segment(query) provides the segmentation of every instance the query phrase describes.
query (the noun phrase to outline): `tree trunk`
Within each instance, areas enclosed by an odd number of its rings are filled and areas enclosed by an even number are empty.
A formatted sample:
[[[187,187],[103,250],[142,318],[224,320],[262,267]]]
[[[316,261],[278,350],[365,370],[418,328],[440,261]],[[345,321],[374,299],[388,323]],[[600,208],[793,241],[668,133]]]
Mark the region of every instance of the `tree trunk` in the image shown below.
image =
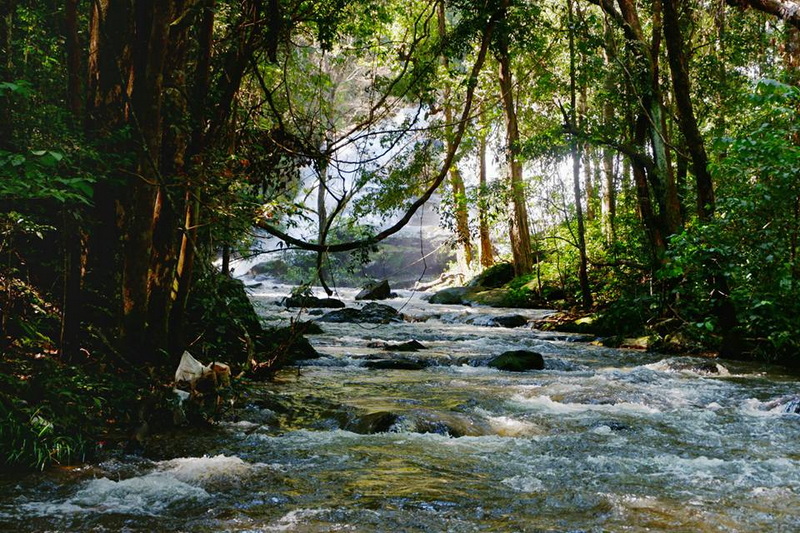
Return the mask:
[[[13,81],[13,39],[12,35],[13,29],[13,16],[16,4],[15,0],[0,0],[0,81]],[[0,149],[7,150],[12,150],[12,128],[13,120],[10,99],[3,90],[0,94]]]
[[[579,257],[579,276],[583,309],[589,309],[592,305],[592,296],[588,277],[584,219],[582,205],[581,180],[580,167],[581,156],[580,145],[576,136],[572,137],[573,177],[573,188],[575,203]],[[576,93],[576,65],[573,17],[574,9],[573,0],[568,0],[569,31],[570,75],[571,119],[573,124],[577,124]]]
[[[506,121],[506,158],[509,171],[509,185],[511,196],[511,215],[509,221],[509,231],[515,274],[519,276],[532,273],[533,265],[525,189],[521,164],[518,157],[520,136],[513,93],[513,85],[509,47],[509,29],[502,25],[507,24],[507,11],[511,0],[502,0],[500,11],[501,26],[497,44],[497,57],[499,64],[499,84]]]
[[[482,268],[491,267],[494,263],[494,256],[490,233],[486,201],[485,197],[487,193],[487,166],[486,157],[487,153],[486,132],[482,130],[479,136],[478,152],[479,166],[479,193],[478,208],[480,247],[481,254],[480,259]]]
[[[613,245],[616,241],[616,182],[614,172],[614,152],[609,148],[603,148],[602,156],[604,181],[603,204],[603,227],[606,244]],[[606,73],[604,77],[604,91],[607,97],[603,103],[603,124],[605,128],[610,129],[614,122],[614,106],[610,97],[616,90],[616,84],[611,67],[614,60],[612,52],[613,46],[613,32],[610,24],[606,23],[604,27],[605,31],[605,53]]]
[[[66,0],[65,5],[65,37],[67,60],[67,101],[68,107],[76,123],[82,115],[82,100],[81,81],[82,77],[81,66],[81,50],[78,23],[78,8],[79,0]]]
[[[715,207],[715,200],[712,180],[708,167],[708,159],[705,148],[704,139],[700,133],[691,98],[690,87],[690,80],[685,52],[685,46],[680,27],[680,20],[677,0],[663,0],[665,22],[664,31],[670,66],[674,96],[681,132],[686,140],[687,148],[691,156],[692,169],[696,182],[697,204],[697,216],[702,221],[708,221],[713,214]]]
[[[449,172],[449,183],[453,196],[453,201],[457,247],[457,257],[460,271],[462,275],[467,275],[472,264],[474,255],[469,228],[468,209],[465,185],[456,161],[454,161]],[[445,84],[442,97],[445,119],[445,135],[448,148],[452,147],[454,113],[451,101],[451,91],[448,84]],[[444,1],[440,1],[437,8],[439,36],[443,41],[446,37],[446,21]],[[442,55],[441,61],[446,77],[449,67],[449,61],[446,55]]]

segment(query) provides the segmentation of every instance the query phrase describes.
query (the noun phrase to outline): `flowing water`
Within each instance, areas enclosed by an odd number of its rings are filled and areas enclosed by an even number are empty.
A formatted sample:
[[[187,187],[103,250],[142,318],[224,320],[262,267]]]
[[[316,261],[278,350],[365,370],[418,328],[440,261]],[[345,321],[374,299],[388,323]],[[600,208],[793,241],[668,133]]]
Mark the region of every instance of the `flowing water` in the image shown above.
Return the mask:
[[[514,313],[533,318],[545,316],[545,311],[434,306],[408,294],[388,302],[406,315],[407,321],[385,325],[321,324],[325,332],[311,340],[323,357],[281,372],[276,382],[250,392],[236,422],[223,423],[213,430],[197,430],[154,442],[144,457],[123,456],[95,465],[54,471],[0,483],[0,530],[34,531],[430,531],[800,531],[800,392],[794,379],[775,368],[602,348],[579,338],[536,331],[527,326],[510,329],[488,326],[491,316]],[[509,349],[531,349],[544,355],[546,369],[519,374],[487,368],[489,358]],[[368,360],[409,357],[430,364],[422,370],[369,369]],[[274,305],[275,294],[255,295],[263,314],[277,322],[298,316]],[[427,348],[412,354],[391,353],[375,346],[376,342],[403,342],[414,338]]]

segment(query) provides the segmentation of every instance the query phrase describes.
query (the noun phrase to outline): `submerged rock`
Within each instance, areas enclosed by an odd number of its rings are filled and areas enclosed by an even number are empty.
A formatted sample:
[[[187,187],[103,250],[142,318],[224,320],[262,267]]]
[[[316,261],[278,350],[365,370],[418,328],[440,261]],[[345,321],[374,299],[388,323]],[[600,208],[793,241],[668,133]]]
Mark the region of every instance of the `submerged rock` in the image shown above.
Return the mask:
[[[365,362],[363,366],[367,368],[374,369],[401,370],[422,370],[428,366],[425,362],[417,360],[402,358],[396,359],[384,359],[372,360]]]
[[[544,369],[544,360],[541,354],[532,351],[524,350],[515,350],[505,352],[489,361],[488,366],[502,370],[520,372],[531,370],[540,370]]]
[[[338,323],[347,322],[378,323],[385,324],[391,322],[398,322],[402,320],[402,316],[391,306],[370,302],[360,309],[352,308],[347,308],[329,312],[317,320],[324,322],[331,322]]]
[[[384,280],[366,285],[355,297],[355,300],[382,300],[393,297],[388,280]]]

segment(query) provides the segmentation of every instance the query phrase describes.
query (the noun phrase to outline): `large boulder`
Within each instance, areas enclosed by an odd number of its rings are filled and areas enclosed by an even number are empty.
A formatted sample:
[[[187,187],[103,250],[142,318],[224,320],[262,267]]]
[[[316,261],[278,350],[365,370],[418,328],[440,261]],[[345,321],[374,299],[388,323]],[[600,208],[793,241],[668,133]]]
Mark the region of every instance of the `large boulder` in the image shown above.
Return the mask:
[[[383,324],[402,321],[402,316],[391,306],[370,302],[360,309],[351,308],[347,308],[329,312],[318,319],[318,321],[340,323],[344,322],[367,323],[379,323]]]
[[[532,351],[524,350],[514,350],[505,352],[489,361],[488,366],[502,370],[517,372],[521,372],[531,370],[540,370],[544,369],[544,360],[541,354]]]
[[[380,281],[368,284],[355,296],[355,300],[383,300],[392,297],[391,289],[388,280],[385,279]]]
[[[502,287],[514,279],[515,275],[512,263],[499,263],[485,270],[480,274],[468,282],[468,287],[498,288]]]
[[[467,295],[471,293],[471,289],[464,287],[454,287],[441,290],[437,292],[430,297],[429,302],[433,304],[452,305],[469,305],[469,301],[466,299]]]

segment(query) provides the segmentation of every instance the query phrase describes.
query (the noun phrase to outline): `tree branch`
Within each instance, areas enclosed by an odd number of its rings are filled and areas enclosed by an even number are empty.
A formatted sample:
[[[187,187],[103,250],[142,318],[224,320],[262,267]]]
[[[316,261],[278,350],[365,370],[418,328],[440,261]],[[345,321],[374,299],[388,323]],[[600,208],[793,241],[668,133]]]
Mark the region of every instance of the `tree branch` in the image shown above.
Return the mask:
[[[800,2],[793,0],[725,0],[728,5],[745,9],[749,7],[775,16],[800,29]]]
[[[321,252],[339,252],[350,251],[371,246],[385,239],[401,230],[411,219],[420,207],[426,203],[448,175],[450,169],[468,124],[479,74],[485,62],[494,28],[496,24],[496,18],[494,14],[488,22],[484,32],[477,58],[470,72],[463,111],[451,145],[448,150],[441,169],[427,190],[413,203],[402,217],[392,226],[369,238],[347,243],[333,244],[325,244],[311,243],[293,237],[268,223],[262,219],[255,221],[258,227],[289,244],[305,250]]]

